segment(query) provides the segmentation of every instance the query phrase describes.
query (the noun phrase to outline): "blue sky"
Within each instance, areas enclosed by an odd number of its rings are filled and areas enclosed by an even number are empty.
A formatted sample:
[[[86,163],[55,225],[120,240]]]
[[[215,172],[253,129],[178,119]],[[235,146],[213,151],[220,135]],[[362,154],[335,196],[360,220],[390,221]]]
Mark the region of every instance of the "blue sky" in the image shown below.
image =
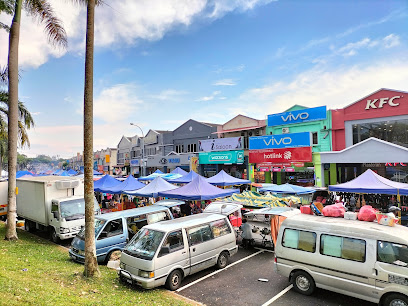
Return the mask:
[[[408,91],[408,1],[343,1],[195,0],[144,0],[140,1],[124,0],[119,3],[107,1],[108,5],[97,8],[96,23],[94,86],[94,150],[116,146],[123,135],[132,136],[140,132],[130,122],[138,123],[146,133],[150,129],[174,129],[189,119],[223,124],[239,113],[262,120],[269,114],[280,112],[295,104],[314,106],[326,105],[330,108],[343,107],[381,88]],[[37,127],[30,132],[31,148],[20,151],[30,156],[40,154],[59,155],[65,158],[82,151],[82,143],[85,10],[64,1],[51,1],[68,32],[69,46],[67,50],[55,50],[47,44],[42,29],[27,16],[23,16],[20,50],[21,75],[20,98],[35,115]],[[6,33],[0,32],[0,65],[6,64],[8,38]],[[2,21],[9,21],[9,17],[0,15]]]

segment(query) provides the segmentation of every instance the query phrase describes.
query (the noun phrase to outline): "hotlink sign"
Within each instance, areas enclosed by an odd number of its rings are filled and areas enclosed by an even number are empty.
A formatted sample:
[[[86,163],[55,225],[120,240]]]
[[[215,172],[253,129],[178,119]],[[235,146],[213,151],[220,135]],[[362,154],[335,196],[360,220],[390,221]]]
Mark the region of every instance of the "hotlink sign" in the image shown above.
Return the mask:
[[[312,145],[312,139],[311,132],[303,132],[299,133],[295,133],[276,135],[258,136],[252,137],[249,138],[249,149],[252,150],[266,149],[283,148],[308,147]]]
[[[301,110],[294,111],[268,115],[268,126],[273,126],[286,125],[290,124],[307,122],[319,120],[323,120],[327,118],[327,111],[326,106],[320,106],[322,107],[309,108]]]

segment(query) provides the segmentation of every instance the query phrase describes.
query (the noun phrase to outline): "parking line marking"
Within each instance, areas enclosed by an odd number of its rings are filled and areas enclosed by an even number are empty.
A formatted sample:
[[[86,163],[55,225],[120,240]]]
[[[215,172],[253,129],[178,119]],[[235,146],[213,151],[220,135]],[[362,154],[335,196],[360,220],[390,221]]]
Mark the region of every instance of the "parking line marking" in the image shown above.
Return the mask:
[[[262,250],[266,252],[274,253],[274,251],[266,249],[264,249],[257,247],[253,247],[258,250]]]
[[[176,292],[179,292],[207,278],[212,276],[233,266],[241,262],[264,252],[264,250],[261,250],[259,251],[241,259],[228,265],[228,266],[222,269],[218,270],[215,271],[199,279],[195,280],[195,281],[184,286],[176,290]]]
[[[263,306],[267,306],[271,304],[286,293],[293,288],[293,284],[290,285],[286,288],[276,295],[271,299],[262,305]]]

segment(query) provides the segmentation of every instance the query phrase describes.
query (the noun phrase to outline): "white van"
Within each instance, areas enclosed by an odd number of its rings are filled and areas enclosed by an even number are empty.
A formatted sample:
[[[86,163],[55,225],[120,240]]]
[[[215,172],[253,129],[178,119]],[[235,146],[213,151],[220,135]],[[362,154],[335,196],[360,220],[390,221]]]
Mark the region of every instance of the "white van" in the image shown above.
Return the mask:
[[[121,256],[119,275],[121,280],[149,289],[163,285],[172,290],[179,288],[184,277],[215,265],[221,268],[226,268],[230,256],[235,255],[238,249],[234,231],[226,216],[218,214],[209,214],[205,213],[188,216],[169,221],[165,221],[143,227],[133,238],[124,249]]]
[[[284,219],[279,230],[277,242],[275,248],[275,270],[280,274],[289,278],[293,285],[295,290],[306,295],[312,294],[316,287],[340,293],[383,305],[408,305],[408,228],[398,225],[391,227],[380,225],[374,222],[368,222],[348,220],[338,218],[322,217],[303,214],[298,214]]]

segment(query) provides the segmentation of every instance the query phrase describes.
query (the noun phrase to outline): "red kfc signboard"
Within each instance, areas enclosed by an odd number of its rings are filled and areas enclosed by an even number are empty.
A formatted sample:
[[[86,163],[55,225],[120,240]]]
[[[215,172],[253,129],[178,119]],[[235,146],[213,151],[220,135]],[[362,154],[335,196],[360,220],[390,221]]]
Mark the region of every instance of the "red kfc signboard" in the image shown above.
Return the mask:
[[[301,162],[312,162],[312,147],[299,147],[297,148],[288,148],[276,149],[254,150],[249,150],[249,163],[264,163],[268,162],[275,163]]]

